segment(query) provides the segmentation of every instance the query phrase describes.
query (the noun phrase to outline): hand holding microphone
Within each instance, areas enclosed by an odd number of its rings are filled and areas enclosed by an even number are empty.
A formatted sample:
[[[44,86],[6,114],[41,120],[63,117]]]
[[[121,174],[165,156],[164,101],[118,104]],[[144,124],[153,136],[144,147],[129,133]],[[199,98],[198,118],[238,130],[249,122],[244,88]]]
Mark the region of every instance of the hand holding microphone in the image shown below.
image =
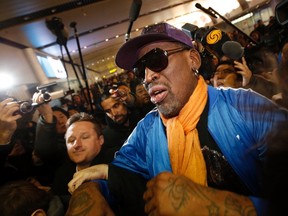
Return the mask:
[[[252,76],[252,72],[247,65],[246,61],[244,57],[244,47],[242,47],[240,43],[236,41],[226,41],[222,46],[222,50],[225,56],[231,59],[232,60],[234,60],[234,68],[238,71],[236,72],[242,76],[242,85],[243,87],[249,84],[250,81]]]

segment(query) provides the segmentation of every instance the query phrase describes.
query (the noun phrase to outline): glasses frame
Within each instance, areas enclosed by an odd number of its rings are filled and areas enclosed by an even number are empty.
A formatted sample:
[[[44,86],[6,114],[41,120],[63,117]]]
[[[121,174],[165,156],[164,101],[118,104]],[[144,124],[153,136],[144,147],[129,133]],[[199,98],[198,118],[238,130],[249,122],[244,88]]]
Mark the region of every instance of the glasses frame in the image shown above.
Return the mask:
[[[168,62],[168,57],[173,54],[184,51],[185,50],[189,50],[192,48],[183,46],[184,47],[179,47],[174,49],[166,50],[159,48],[158,47],[151,50],[143,56],[134,64],[133,69],[133,70],[137,77],[143,79],[144,81],[145,75],[145,68],[147,68],[153,71],[158,73],[162,71],[166,68],[167,68],[169,61]],[[150,61],[152,56],[156,54],[158,54],[159,58],[163,58],[158,60],[160,61],[153,61],[156,62],[163,64],[161,65],[150,65],[148,61],[150,57]]]

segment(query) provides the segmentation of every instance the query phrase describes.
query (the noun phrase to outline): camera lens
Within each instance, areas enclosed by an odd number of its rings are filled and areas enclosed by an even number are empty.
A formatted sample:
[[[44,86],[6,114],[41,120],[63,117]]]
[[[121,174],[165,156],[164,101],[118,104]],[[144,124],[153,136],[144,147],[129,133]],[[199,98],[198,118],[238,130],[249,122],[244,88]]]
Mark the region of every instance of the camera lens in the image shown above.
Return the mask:
[[[44,102],[50,102],[51,100],[52,99],[50,94],[46,92],[42,94],[42,95]]]
[[[26,101],[20,104],[20,108],[19,109],[22,114],[30,113],[33,109],[33,107],[31,103],[31,102]]]

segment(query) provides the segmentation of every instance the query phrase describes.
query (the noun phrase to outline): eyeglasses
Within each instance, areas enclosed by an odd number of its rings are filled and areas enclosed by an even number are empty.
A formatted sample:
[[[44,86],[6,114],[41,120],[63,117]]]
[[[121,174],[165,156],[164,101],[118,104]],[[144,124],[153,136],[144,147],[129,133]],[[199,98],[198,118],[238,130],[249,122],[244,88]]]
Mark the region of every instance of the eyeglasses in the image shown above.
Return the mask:
[[[176,53],[181,51],[191,49],[187,47],[179,47],[179,48],[168,50],[163,50],[159,48],[155,48],[150,51],[147,53],[136,62],[133,68],[133,70],[137,77],[144,79],[145,77],[145,69],[146,67],[155,72],[160,72],[165,69],[168,65],[168,56]]]

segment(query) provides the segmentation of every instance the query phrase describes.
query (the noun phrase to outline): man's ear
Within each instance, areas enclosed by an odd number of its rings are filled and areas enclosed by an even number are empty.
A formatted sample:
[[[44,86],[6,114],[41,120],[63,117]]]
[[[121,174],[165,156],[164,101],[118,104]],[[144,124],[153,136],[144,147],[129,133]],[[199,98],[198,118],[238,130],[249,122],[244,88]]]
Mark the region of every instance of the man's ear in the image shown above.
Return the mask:
[[[190,49],[190,58],[192,61],[192,65],[193,69],[199,69],[201,65],[201,59],[200,55],[198,51],[194,49]]]
[[[99,137],[101,147],[104,143],[104,135],[102,135],[100,136]]]
[[[31,215],[32,216],[46,216],[47,215],[45,211],[42,209],[38,209],[34,211]]]

